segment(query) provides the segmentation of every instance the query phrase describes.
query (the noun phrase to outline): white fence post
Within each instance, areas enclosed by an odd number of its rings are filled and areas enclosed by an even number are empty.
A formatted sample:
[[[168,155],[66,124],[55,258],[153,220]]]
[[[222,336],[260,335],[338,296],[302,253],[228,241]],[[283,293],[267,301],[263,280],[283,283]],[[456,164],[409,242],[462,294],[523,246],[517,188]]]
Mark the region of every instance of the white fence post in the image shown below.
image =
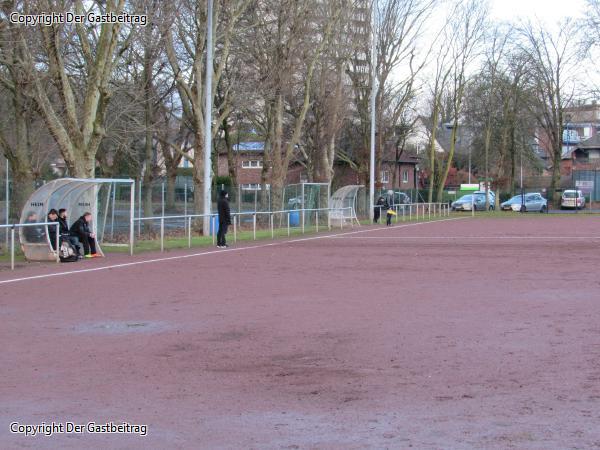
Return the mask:
[[[234,233],[234,243],[237,242],[237,220],[238,216],[234,215],[233,219]]]
[[[15,262],[15,229],[14,225],[13,225],[10,232],[11,236],[11,251],[10,249],[11,257],[11,270],[14,270]]]
[[[191,248],[191,217],[188,217],[187,220],[187,226],[188,244],[188,248]]]
[[[289,238],[290,234],[290,213],[288,210],[287,215],[287,235]]]
[[[165,215],[161,216],[161,221],[160,240],[160,244],[161,252],[165,251],[164,250],[164,216]]]
[[[270,224],[271,236],[273,240],[274,238],[274,216],[272,212],[270,215]]]
[[[256,211],[253,215],[253,240],[256,240],[256,220],[257,216],[256,215]]]
[[[142,213],[142,182],[140,177],[140,179],[138,189],[139,194],[138,195],[138,219],[141,219]],[[138,239],[140,238],[141,234],[141,220],[138,220]]]
[[[114,231],[115,211],[116,192],[116,188],[117,184],[113,182],[112,187],[112,194],[111,215],[111,231],[110,233],[111,239],[114,239]]]
[[[187,216],[187,183],[188,182],[184,183],[184,216]],[[185,226],[187,226],[187,221],[184,221]]]

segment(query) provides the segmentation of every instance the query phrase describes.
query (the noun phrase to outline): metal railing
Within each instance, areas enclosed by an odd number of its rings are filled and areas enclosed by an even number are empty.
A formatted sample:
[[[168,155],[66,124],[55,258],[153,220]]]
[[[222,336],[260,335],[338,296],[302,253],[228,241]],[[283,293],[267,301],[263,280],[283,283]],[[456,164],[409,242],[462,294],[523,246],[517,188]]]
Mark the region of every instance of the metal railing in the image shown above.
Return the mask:
[[[413,220],[413,216],[418,221],[420,217],[423,221],[427,217],[428,221],[433,218],[446,217],[450,217],[451,208],[447,203],[437,202],[433,203],[421,203],[395,204],[390,206],[380,205],[375,205],[375,208],[378,208],[380,213],[380,219],[387,215],[387,210],[391,209],[396,213],[393,220],[396,223],[400,221]]]
[[[348,211],[352,214],[353,207],[345,207],[343,208],[324,208],[269,211],[236,212],[231,213],[233,230],[233,240],[237,243],[238,232],[242,222],[241,218],[245,216],[250,218],[252,223],[252,232],[253,240],[257,240],[257,218],[261,216],[267,216],[272,240],[275,236],[275,216],[280,215],[281,219],[280,223],[283,222],[283,217],[286,217],[285,224],[287,231],[287,236],[291,236],[291,229],[296,227],[291,225],[291,218],[294,213],[298,214],[299,227],[304,235],[306,228],[306,221],[314,216],[315,231],[318,233],[321,219],[326,216],[328,222],[325,226],[328,230],[332,230],[332,219],[335,221],[339,220],[339,225],[340,229],[344,229],[344,223],[346,219],[350,220],[350,227],[354,226],[350,216],[346,216],[343,212]],[[165,227],[165,221],[172,220],[183,220],[184,231],[187,235],[187,240],[188,248],[192,247],[192,220],[209,218],[211,222],[211,228],[212,243],[215,244],[217,229],[217,220],[218,214],[214,213],[209,215],[201,214],[160,216],[137,218],[133,221],[160,221],[160,251],[164,253]],[[339,212],[339,216],[334,214],[332,218],[332,212]],[[284,227],[278,227],[279,230]]]
[[[267,216],[271,238],[275,239],[275,216],[280,215],[280,224],[285,221],[285,227],[277,227],[277,229],[285,228],[289,238],[292,228],[299,228],[303,235],[306,231],[307,218],[310,223],[314,216],[314,222],[315,231],[319,232],[321,219],[326,218],[326,224],[324,228],[331,230],[333,221],[339,221],[339,228],[343,231],[345,222],[349,220],[350,227],[354,226],[353,219],[354,215],[352,207],[335,208],[296,209],[292,210],[239,212],[231,213],[233,230],[233,241],[237,242],[239,229],[241,228],[242,217],[250,217],[252,224],[252,234],[253,240],[257,240],[257,217],[262,216]],[[412,204],[398,204],[392,205],[386,209],[393,209],[396,213],[394,221],[418,220],[427,218],[446,217],[450,215],[450,206],[444,203],[414,203]],[[160,221],[160,250],[164,253],[165,229],[165,221],[179,219],[184,221],[184,230],[187,235],[188,248],[192,247],[192,220],[210,218],[212,242],[215,243],[216,238],[218,214],[188,214],[186,215],[175,215],[134,218],[132,222],[139,222],[137,226],[146,221]],[[10,229],[10,248],[11,270],[14,270],[15,258],[15,229],[29,227],[56,226],[56,250],[52,249],[56,256],[56,262],[60,261],[59,253],[60,243],[60,231],[58,222],[41,222],[37,223],[0,225],[0,229]],[[298,226],[292,226],[291,220],[292,214],[298,214]],[[383,205],[375,205],[380,209],[381,217],[385,213]],[[133,254],[133,240],[131,246],[131,254]]]
[[[49,226],[56,226],[56,233],[55,242],[56,250],[52,249],[56,256],[56,262],[60,262],[59,246],[60,238],[60,224],[57,222],[40,222],[38,223],[10,224],[6,225],[0,225],[0,229],[5,229],[10,230],[10,252],[11,270],[14,270],[15,264],[15,230],[19,228]]]
[[[233,232],[233,242],[237,242],[238,236],[242,221],[242,217],[249,217],[252,224],[252,239],[257,240],[257,218],[268,216],[268,228],[273,240],[275,236],[275,229],[285,228],[289,238],[292,228],[299,228],[303,235],[306,231],[306,222],[314,218],[315,231],[319,232],[321,219],[326,215],[327,223],[324,227],[331,231],[332,227],[332,219],[339,222],[340,229],[344,228],[345,221],[349,219],[350,227],[354,226],[352,219],[352,206],[342,208],[322,208],[267,211],[236,212],[231,213]],[[183,221],[183,229],[186,234],[188,248],[192,248],[192,221],[198,219],[204,219],[208,217],[211,223],[210,227],[213,245],[215,244],[217,231],[217,220],[218,214],[214,213],[209,215],[202,214],[176,215],[146,217],[133,219],[140,223],[146,221],[160,221],[160,251],[164,253],[165,231],[165,222],[171,220],[178,220]],[[396,213],[395,222],[410,220],[425,220],[426,215],[429,220],[438,217],[446,217],[450,215],[450,206],[445,203],[416,203],[412,204],[398,204],[390,206]],[[290,225],[292,214],[298,214],[299,225],[295,226]],[[279,214],[281,223],[286,222],[283,227],[275,227],[275,218]],[[380,210],[385,207],[383,205],[379,205]],[[339,216],[331,213],[338,212]],[[343,213],[350,212],[349,216]]]

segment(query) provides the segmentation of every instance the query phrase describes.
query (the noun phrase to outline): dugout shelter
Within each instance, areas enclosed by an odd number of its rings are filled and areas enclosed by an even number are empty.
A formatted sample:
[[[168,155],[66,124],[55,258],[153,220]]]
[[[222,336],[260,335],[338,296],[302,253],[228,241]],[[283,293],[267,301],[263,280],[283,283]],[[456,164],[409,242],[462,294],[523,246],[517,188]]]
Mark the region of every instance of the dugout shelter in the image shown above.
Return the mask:
[[[102,254],[101,243],[108,210],[108,200],[111,196],[111,191],[118,184],[130,185],[129,223],[129,239],[130,253],[133,249],[133,241],[135,201],[135,180],[129,179],[114,179],[96,178],[90,179],[68,178],[62,178],[47,182],[35,191],[26,202],[21,213],[20,223],[45,222],[50,209],[58,210],[62,208],[67,210],[69,226],[86,212],[90,212],[93,218],[92,229],[97,234],[97,251]],[[24,227],[19,228],[19,236],[22,249],[27,260],[36,261],[56,260],[56,254],[51,245],[48,231],[46,226],[41,226],[33,232]]]

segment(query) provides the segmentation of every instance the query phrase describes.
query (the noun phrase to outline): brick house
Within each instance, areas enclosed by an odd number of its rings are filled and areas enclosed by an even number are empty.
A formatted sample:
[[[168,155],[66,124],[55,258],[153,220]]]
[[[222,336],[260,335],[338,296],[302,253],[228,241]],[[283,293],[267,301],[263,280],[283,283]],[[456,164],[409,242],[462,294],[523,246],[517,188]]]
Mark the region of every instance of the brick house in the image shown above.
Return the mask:
[[[417,172],[420,160],[417,156],[402,155],[396,163],[393,159],[386,159],[381,162],[381,171],[379,179],[380,181],[380,187],[384,189],[392,189],[407,190],[415,188],[415,181],[419,184]],[[395,172],[395,185],[393,185],[394,177],[394,170]]]
[[[236,167],[237,182],[242,190],[260,190],[263,165],[264,142],[244,142],[233,146],[234,160]],[[306,181],[305,171],[303,166],[298,163],[292,163],[288,170],[286,184],[292,184]],[[226,152],[220,152],[218,160],[218,171],[217,176],[224,176],[228,175],[228,161]]]
[[[572,176],[573,169],[578,170],[594,170],[600,168],[600,133],[596,133],[594,136],[580,143],[568,151],[563,153],[563,157],[561,161],[561,176],[568,178]]]
[[[596,167],[597,150],[600,128],[600,106],[595,101],[590,104],[586,104],[565,108],[563,112],[564,120],[562,142],[562,156],[560,166],[561,177],[564,183],[570,183],[573,167],[578,168]],[[548,137],[542,132],[538,132],[537,143],[541,151],[544,155],[543,159],[548,161],[546,169],[550,170],[552,166],[551,150]]]

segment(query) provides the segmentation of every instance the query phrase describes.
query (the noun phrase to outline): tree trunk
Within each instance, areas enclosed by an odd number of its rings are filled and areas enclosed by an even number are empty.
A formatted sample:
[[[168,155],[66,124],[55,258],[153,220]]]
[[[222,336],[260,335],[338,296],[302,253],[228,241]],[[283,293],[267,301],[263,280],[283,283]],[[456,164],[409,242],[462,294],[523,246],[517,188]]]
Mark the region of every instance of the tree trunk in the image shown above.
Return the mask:
[[[25,104],[25,100],[22,94],[23,85],[16,83],[13,98],[15,126],[15,147],[10,146],[2,136],[1,142],[5,150],[5,154],[9,161],[12,178],[13,183],[11,193],[12,194],[10,216],[14,218],[18,218],[25,203],[34,190],[34,180],[33,169],[31,163],[31,151],[29,147],[28,132],[28,124],[29,118]]]
[[[224,139],[227,153],[228,171],[229,178],[231,179],[232,187],[237,186],[237,179],[236,168],[233,149],[233,145],[231,141],[230,126],[228,122],[228,118],[224,117],[222,124],[222,128],[224,133]],[[238,128],[238,133],[240,132]]]
[[[548,197],[554,205],[556,198],[555,200],[555,195],[556,191],[560,186],[561,173],[560,172],[560,166],[562,153],[561,142],[558,140],[554,146],[553,157],[553,165],[551,182],[550,191]]]
[[[176,187],[177,167],[167,167],[166,174],[166,210],[175,213],[175,201]]]
[[[454,120],[453,127],[451,134],[450,151],[449,149],[448,159],[443,169],[439,182],[437,190],[436,201],[441,201],[443,197],[443,192],[450,168],[452,166],[453,158],[455,152],[457,136],[458,128],[458,119],[457,116]]]
[[[515,132],[514,123],[512,123],[510,127],[510,132],[509,130],[510,138],[510,144],[511,168],[510,178],[511,188],[511,196],[515,196],[516,184],[516,151]]]
[[[431,203],[433,202],[433,196],[435,183],[436,159],[435,161],[436,148],[435,144],[436,144],[437,129],[439,117],[439,97],[436,91],[434,102],[434,109],[432,114],[432,118],[431,133],[429,145],[429,153],[430,175],[428,195],[428,202]],[[415,185],[415,190],[417,187]]]
[[[486,185],[485,189],[486,195],[485,203],[486,211],[490,210],[489,193],[489,152],[491,140],[491,132],[492,134],[491,122],[489,119],[486,125],[485,136],[485,181]],[[496,193],[497,198],[499,193]]]
[[[194,202],[195,214],[203,214],[204,200],[204,162],[203,158],[204,154],[203,143],[203,135],[202,127],[200,124],[195,132],[194,157],[192,176],[194,185]],[[194,221],[194,228],[199,231],[203,231],[203,220],[200,218]],[[205,218],[206,221],[211,219]]]

